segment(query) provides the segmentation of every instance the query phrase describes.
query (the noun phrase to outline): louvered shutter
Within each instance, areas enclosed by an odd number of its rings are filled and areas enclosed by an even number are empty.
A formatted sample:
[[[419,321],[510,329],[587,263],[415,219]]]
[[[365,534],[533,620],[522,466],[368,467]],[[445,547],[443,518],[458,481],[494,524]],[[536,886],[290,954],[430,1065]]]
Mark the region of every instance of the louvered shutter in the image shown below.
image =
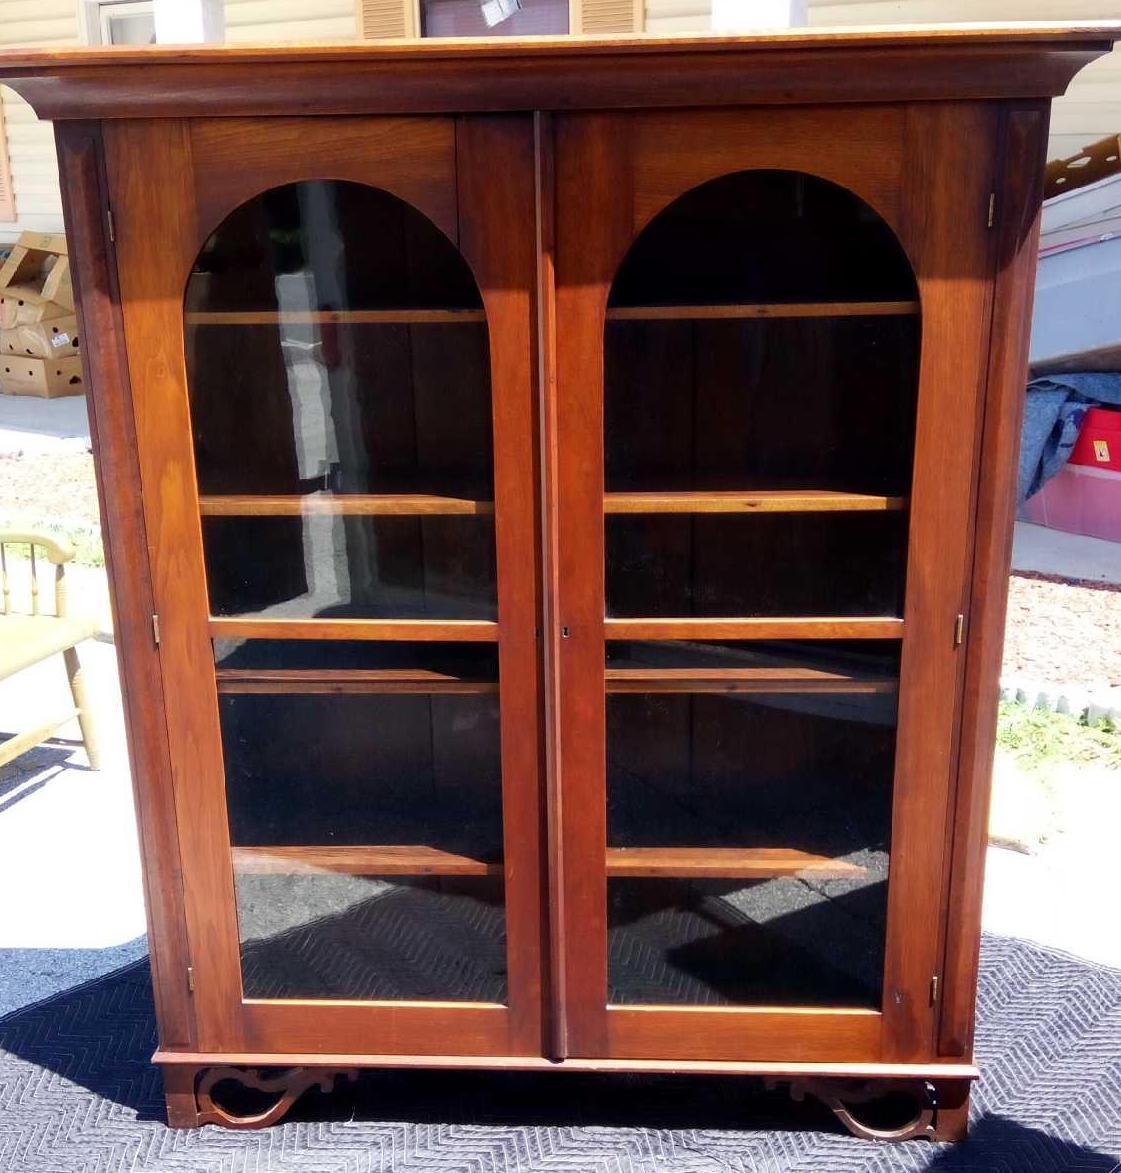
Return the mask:
[[[644,20],[644,0],[573,0],[573,32],[591,35],[634,32],[642,31]]]
[[[358,0],[358,23],[361,36],[368,39],[385,39],[409,37],[418,35],[416,0]]]
[[[8,151],[6,127],[2,102],[0,100],[0,221],[14,221],[16,217],[14,193],[11,170]]]

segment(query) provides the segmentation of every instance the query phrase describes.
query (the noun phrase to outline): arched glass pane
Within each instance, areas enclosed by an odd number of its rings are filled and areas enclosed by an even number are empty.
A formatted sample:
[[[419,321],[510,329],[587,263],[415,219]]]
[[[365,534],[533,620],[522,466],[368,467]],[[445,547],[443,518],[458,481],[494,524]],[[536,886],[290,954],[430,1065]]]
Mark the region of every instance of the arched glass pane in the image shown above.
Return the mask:
[[[610,291],[605,332],[605,572],[607,617],[682,619],[893,617],[902,616],[920,335],[916,281],[889,226],[852,193],[810,175],[758,170],[721,177],[682,196],[648,224],[625,257]],[[900,649],[895,641],[678,641],[608,641],[607,700],[609,999],[621,1003],[880,1005]]]
[[[245,995],[258,998],[504,1000],[506,995],[498,661],[497,644],[373,638],[367,620],[496,620],[492,426],[487,323],[480,292],[456,246],[420,212],[384,191],[349,182],[300,182],[266,192],[234,211],[207,240],[190,275],[185,298],[186,363],[209,603],[212,616],[238,621],[237,631],[216,627],[215,657]],[[330,638],[324,620],[358,620],[347,641]]]
[[[188,284],[186,348],[192,423],[212,614],[285,617],[495,618],[491,413],[486,322],[478,289],[460,253],[428,219],[393,195],[353,183],[307,182],[272,190],[235,210],[205,244]]]

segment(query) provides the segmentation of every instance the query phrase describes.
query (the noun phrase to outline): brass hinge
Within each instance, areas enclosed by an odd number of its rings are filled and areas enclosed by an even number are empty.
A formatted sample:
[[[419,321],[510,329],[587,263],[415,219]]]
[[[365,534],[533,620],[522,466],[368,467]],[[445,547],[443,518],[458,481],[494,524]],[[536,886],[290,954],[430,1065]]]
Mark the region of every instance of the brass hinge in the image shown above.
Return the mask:
[[[188,966],[186,971],[188,991],[192,993],[195,991],[194,971],[192,966]]]
[[[987,213],[987,227],[991,229],[994,225],[995,219],[996,195],[995,191],[989,194]]]
[[[158,613],[153,613],[151,617],[152,625],[152,631],[154,646],[159,647],[161,642],[160,619]]]
[[[111,207],[106,207],[106,218],[108,235],[110,242],[116,243],[115,224],[114,217]]]
[[[940,975],[936,974],[931,976],[930,987],[930,1005],[935,1006],[938,1002],[940,982]]]
[[[965,619],[964,614],[960,613],[956,616],[954,628],[954,646],[958,647],[962,645],[964,638],[964,627]]]

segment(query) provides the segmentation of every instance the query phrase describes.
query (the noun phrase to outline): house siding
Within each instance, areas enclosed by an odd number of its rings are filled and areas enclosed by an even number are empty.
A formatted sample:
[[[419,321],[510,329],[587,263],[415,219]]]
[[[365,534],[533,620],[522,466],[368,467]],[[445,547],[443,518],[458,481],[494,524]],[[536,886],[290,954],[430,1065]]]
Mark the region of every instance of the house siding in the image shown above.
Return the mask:
[[[300,40],[335,40],[355,37],[357,33],[357,8],[355,0],[225,0],[226,41],[234,43]]]
[[[62,231],[62,214],[52,125],[37,119],[31,108],[10,88],[0,87],[17,219],[0,222],[0,241],[14,240],[21,231]],[[31,45],[53,47],[77,43],[79,39],[78,6],[76,0],[0,0],[0,49]]]

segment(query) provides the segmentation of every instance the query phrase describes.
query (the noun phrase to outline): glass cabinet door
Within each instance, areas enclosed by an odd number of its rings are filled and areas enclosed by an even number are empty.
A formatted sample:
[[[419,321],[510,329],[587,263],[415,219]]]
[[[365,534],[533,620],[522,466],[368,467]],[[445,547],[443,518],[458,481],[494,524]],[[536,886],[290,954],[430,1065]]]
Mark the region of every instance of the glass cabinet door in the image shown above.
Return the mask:
[[[297,159],[283,119],[252,132],[194,123],[191,159],[201,232],[171,330],[182,337],[184,426],[177,426],[174,378],[164,391],[168,417],[144,424],[178,458],[151,473],[166,480],[186,461],[192,474],[174,493],[175,510],[194,515],[177,531],[165,509],[161,539],[190,589],[164,581],[164,672],[173,687],[194,689],[171,716],[179,741],[179,802],[194,806],[184,825],[190,926],[199,939],[195,1005],[214,1046],[238,1050],[507,1053],[538,1049],[537,727],[534,582],[520,570],[532,556],[534,487],[518,456],[531,442],[529,306],[493,305],[487,291],[531,280],[510,258],[507,202],[532,184],[529,121],[301,120]],[[473,196],[502,136],[509,183],[489,204]],[[272,182],[264,185],[227,156],[256,153]],[[304,168],[349,177],[304,179]],[[323,141],[307,160],[308,135]]]
[[[924,332],[921,284],[897,229],[857,191],[874,191],[890,208],[899,191],[866,182],[859,162],[839,147],[821,146],[817,163],[853,186],[772,164],[797,158],[807,143],[752,113],[567,119],[558,133],[558,231],[559,667],[560,753],[567,939],[568,1049],[571,1055],[704,1060],[878,1060],[930,1028],[929,981],[907,971],[903,908],[937,924],[941,895],[906,844],[942,831],[928,820],[948,779],[941,753],[918,755],[924,721],[952,721],[953,687],[919,711],[916,665],[953,665],[952,631],[965,561],[912,573]],[[924,613],[945,610],[936,642]],[[885,139],[875,157],[890,160],[901,141]],[[582,224],[600,225],[585,247]]]

